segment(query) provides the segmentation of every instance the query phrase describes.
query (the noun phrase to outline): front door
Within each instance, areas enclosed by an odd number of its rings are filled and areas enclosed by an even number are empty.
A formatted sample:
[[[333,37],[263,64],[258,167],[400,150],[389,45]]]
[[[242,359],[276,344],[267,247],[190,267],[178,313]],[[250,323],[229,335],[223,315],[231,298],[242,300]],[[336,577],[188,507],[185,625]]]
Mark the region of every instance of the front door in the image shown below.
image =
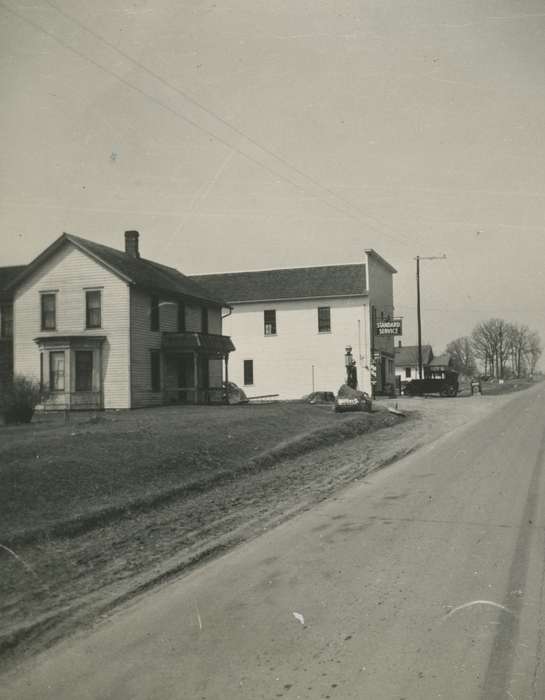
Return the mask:
[[[209,391],[210,386],[209,371],[209,361],[207,357],[199,357],[198,369],[199,371],[199,400],[208,403],[209,401]]]
[[[177,372],[178,400],[183,403],[191,402],[195,400],[194,393],[195,382],[194,373],[194,358],[192,354],[186,353],[179,355],[178,360]]]

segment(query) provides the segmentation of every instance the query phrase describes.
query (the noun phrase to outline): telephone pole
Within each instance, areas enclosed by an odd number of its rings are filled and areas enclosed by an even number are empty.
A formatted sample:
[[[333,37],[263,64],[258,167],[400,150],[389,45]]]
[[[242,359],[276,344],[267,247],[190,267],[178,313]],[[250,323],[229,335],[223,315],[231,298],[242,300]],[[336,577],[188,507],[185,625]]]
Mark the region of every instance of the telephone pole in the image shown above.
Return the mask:
[[[419,379],[423,379],[422,345],[421,320],[421,308],[420,277],[420,260],[442,260],[447,258],[446,253],[441,256],[416,256],[416,271],[417,293],[417,316],[418,338],[418,369]]]

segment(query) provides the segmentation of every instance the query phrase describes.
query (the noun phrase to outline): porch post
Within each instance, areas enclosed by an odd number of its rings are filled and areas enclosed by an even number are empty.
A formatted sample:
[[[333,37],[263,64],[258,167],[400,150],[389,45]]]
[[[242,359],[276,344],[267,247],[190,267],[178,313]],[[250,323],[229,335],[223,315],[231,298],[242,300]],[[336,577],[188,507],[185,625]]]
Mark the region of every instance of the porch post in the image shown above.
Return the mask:
[[[194,390],[195,388],[194,397],[194,403],[197,404],[198,402],[198,388],[199,384],[198,367],[198,355],[194,351],[193,355],[194,361]]]

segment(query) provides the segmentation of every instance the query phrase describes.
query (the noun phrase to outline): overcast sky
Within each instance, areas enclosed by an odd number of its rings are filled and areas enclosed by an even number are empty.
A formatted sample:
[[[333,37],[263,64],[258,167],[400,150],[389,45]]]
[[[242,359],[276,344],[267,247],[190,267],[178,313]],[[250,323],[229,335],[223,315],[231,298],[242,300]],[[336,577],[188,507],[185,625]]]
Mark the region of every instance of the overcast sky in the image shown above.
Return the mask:
[[[175,266],[186,274],[359,261],[364,248],[372,247],[396,267],[395,301],[397,313],[405,317],[405,344],[416,342],[414,257],[446,254],[448,259],[422,263],[423,337],[438,353],[449,339],[468,333],[478,321],[495,315],[528,324],[545,336],[545,136],[545,5],[542,0],[229,0],[92,0],[0,0],[1,26],[1,265],[27,263],[65,230],[118,248],[123,246],[123,230],[139,229],[142,255]]]

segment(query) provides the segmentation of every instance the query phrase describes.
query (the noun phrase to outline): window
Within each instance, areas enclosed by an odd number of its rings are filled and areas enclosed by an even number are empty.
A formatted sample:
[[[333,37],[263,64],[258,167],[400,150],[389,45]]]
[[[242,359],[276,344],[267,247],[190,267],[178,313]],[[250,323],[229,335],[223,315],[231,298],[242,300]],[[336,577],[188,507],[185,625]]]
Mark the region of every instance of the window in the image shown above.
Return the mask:
[[[101,328],[101,292],[97,290],[98,291],[86,291],[86,328],[88,329]]]
[[[411,369],[410,367],[406,367],[405,370],[405,378],[411,378]]]
[[[151,306],[150,323],[150,327],[151,331],[159,331],[160,327],[160,313],[159,298],[155,295],[151,297]]]
[[[161,362],[160,351],[156,350],[151,350],[151,390],[154,392],[161,392]]]
[[[244,360],[243,366],[244,368],[244,385],[253,385],[254,381],[253,372],[253,360]]]
[[[50,390],[61,392],[65,390],[65,355],[64,350],[60,352],[56,351],[54,352],[50,352],[49,356],[50,364]]]
[[[264,310],[264,335],[276,335],[277,331],[276,324],[276,310]]]
[[[201,332],[205,334],[208,334],[209,330],[208,321],[208,311],[207,307],[202,307],[201,310]]]
[[[77,392],[88,392],[92,391],[93,359],[93,351],[75,351],[75,388]]]
[[[331,331],[331,313],[330,307],[318,307],[318,332],[323,333]]]
[[[0,337],[5,338],[9,338],[13,337],[13,308],[11,304],[5,304],[0,306]]]
[[[56,330],[56,295],[51,293],[41,294],[41,330]]]
[[[178,332],[186,332],[186,310],[185,303],[181,302],[178,302],[178,317],[177,321],[178,327]]]

